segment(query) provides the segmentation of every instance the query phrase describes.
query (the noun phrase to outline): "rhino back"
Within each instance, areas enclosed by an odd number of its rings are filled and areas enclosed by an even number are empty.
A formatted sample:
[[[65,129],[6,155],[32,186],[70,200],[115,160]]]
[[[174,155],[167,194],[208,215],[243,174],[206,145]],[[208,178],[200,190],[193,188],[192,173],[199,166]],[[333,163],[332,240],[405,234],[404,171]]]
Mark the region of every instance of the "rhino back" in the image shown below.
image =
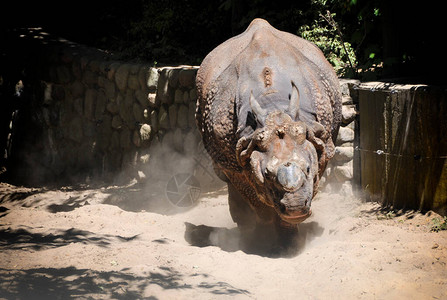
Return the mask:
[[[224,168],[239,169],[236,163],[234,152],[239,133],[244,132],[247,122],[247,117],[250,110],[248,99],[251,91],[263,107],[269,110],[276,109],[284,110],[288,104],[288,95],[291,90],[291,80],[296,84],[300,92],[300,119],[307,122],[317,121],[323,125],[328,132],[335,136],[341,119],[341,104],[338,80],[332,68],[318,48],[309,42],[291,34],[277,30],[261,19],[255,19],[243,33],[221,44],[205,58],[197,74],[198,101],[196,119],[208,151],[215,161]]]

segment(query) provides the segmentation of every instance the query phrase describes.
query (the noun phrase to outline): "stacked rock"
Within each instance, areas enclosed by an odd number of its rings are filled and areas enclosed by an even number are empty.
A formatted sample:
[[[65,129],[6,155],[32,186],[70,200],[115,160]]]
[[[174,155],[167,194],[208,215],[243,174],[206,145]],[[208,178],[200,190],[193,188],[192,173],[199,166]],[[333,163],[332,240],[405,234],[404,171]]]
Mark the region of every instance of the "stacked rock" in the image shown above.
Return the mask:
[[[335,155],[329,163],[320,181],[320,186],[324,191],[338,193],[347,196],[353,196],[354,154],[355,125],[356,115],[357,117],[356,105],[353,99],[350,95],[350,88],[359,84],[359,81],[355,80],[340,79],[340,86],[342,94],[342,123],[337,137],[336,144]]]
[[[144,148],[148,148],[153,134],[152,125],[150,121],[150,103],[148,97],[150,91],[156,89],[150,84],[154,81],[152,69],[145,65],[110,61],[110,57],[100,57],[88,54],[83,56],[71,53],[64,48],[62,57],[59,61],[53,58],[55,65],[49,67],[49,77],[43,76],[41,82],[44,89],[44,99],[45,105],[40,108],[43,115],[56,115],[60,117],[53,123],[46,122],[47,129],[53,141],[52,146],[55,155],[54,160],[61,160],[65,163],[59,165],[59,171],[66,172],[82,172],[87,169],[91,170],[88,175],[100,176],[109,173],[115,173],[135,164],[135,159]]]
[[[219,181],[213,171],[212,163],[202,144],[199,131],[196,126],[195,117],[197,94],[195,82],[198,67],[188,66],[181,66],[177,67],[167,67],[151,70],[154,74],[152,81],[157,88],[149,94],[150,110],[150,121],[153,137],[149,152],[150,159],[147,165],[139,165],[139,174],[144,174],[144,177],[166,180],[178,173],[188,173],[194,175],[203,185],[214,184]]]

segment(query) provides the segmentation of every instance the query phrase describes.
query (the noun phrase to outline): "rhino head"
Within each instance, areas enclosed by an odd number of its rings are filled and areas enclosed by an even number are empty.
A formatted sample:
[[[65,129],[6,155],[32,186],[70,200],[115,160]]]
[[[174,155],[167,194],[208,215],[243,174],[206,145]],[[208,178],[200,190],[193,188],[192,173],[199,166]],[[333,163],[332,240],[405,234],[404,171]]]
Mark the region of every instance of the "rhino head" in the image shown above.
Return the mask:
[[[318,157],[315,147],[308,139],[314,132],[304,122],[299,120],[299,90],[292,81],[292,90],[288,109],[267,111],[263,109],[251,92],[250,99],[250,105],[259,125],[250,137],[238,139],[237,148],[237,157],[240,165],[244,167],[249,172],[260,200],[266,204],[273,207],[283,221],[293,224],[298,224],[311,215],[311,202],[317,188],[319,176]]]

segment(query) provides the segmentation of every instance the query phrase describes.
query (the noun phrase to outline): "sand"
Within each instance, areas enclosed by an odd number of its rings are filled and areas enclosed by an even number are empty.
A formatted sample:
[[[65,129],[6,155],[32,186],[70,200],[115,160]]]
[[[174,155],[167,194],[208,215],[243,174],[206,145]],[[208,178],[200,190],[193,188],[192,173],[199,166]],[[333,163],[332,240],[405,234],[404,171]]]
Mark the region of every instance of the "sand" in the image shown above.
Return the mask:
[[[397,212],[382,209],[376,203],[363,203],[359,199],[319,193],[312,203],[313,215],[300,225],[299,242],[296,249],[280,249],[266,233],[262,237],[242,235],[233,223],[228,209],[226,188],[201,193],[196,205],[185,208],[179,208],[170,203],[164,194],[162,186],[149,188],[134,182],[124,186],[82,186],[74,188],[27,188],[0,183],[0,299],[7,299],[288,299],[447,299],[447,231],[432,232],[433,218],[442,218],[435,213]]]

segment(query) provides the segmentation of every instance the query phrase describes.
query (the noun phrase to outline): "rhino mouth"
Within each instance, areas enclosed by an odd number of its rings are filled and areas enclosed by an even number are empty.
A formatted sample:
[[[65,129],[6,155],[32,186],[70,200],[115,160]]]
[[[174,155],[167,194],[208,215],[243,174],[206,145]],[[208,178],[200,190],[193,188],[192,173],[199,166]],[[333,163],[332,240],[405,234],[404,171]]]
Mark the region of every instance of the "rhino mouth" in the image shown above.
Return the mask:
[[[302,195],[300,196],[295,193],[284,192],[280,192],[276,191],[273,194],[275,201],[273,201],[275,209],[281,219],[286,222],[292,224],[298,224],[302,222],[312,215],[312,211],[310,207],[311,203],[311,198],[307,199],[303,199]],[[293,205],[290,203],[298,203],[300,204]]]
[[[305,208],[307,209],[302,209],[292,212],[290,212],[286,214],[280,213],[279,215],[282,220],[288,223],[294,224],[298,224],[302,222],[311,216],[312,212],[310,208]]]

